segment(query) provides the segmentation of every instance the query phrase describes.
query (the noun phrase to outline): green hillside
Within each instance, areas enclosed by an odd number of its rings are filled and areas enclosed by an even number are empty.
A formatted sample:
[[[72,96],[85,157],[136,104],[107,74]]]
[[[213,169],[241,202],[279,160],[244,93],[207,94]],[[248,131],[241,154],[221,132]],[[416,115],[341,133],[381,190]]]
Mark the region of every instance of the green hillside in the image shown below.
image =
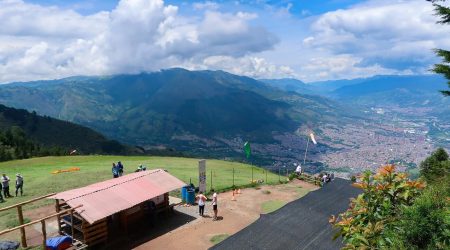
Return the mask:
[[[0,106],[0,148],[4,151],[9,148],[14,156],[14,151],[21,151],[20,154],[16,153],[14,158],[26,158],[32,156],[40,155],[41,153],[46,154],[47,151],[58,152],[64,151],[67,154],[71,150],[76,149],[78,153],[85,154],[101,153],[104,154],[125,154],[131,152],[132,149],[119,143],[118,141],[109,140],[102,135],[88,128],[65,121],[58,120],[53,118],[38,116],[35,112],[31,113],[25,110],[11,108],[1,105]],[[57,151],[52,149],[58,148]]]
[[[155,169],[159,168],[166,169],[170,173],[186,183],[192,182],[196,186],[198,186],[198,159],[188,158],[154,157],[134,156],[66,156],[62,157],[46,157],[4,162],[0,164],[0,173],[6,173],[13,181],[16,173],[21,173],[24,177],[24,192],[25,196],[21,197],[7,199],[6,203],[0,203],[0,208],[8,206],[43,195],[54,192],[58,192],[84,186],[93,183],[105,180],[112,178],[111,170],[111,166],[113,162],[121,161],[124,165],[125,169],[125,174],[133,172],[140,164],[144,164],[149,169]],[[251,181],[252,175],[252,166],[239,163],[216,160],[207,160],[207,190],[210,189],[211,180],[210,171],[213,170],[213,187],[218,190],[222,190],[231,187],[233,183],[233,168],[234,170],[234,181],[236,186],[248,185]],[[4,227],[7,222],[14,219],[14,210],[10,213],[0,213],[0,230]],[[254,179],[265,180],[266,176],[266,171],[260,168],[254,167],[253,173]],[[51,174],[52,171],[71,168],[69,167],[79,167],[81,171],[67,173],[55,174]],[[267,172],[268,184],[278,183],[279,177],[273,173]]]

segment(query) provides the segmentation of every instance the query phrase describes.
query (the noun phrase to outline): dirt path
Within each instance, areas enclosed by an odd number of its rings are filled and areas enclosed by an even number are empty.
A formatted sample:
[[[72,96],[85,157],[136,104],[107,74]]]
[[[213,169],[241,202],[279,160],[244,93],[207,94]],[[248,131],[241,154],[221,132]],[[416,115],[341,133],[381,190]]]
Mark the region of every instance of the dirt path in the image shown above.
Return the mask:
[[[264,186],[260,189],[253,188],[242,190],[242,194],[235,196],[236,201],[232,201],[232,192],[222,193],[218,195],[219,211],[219,221],[212,221],[212,207],[208,203],[205,208],[205,214],[208,216],[204,218],[199,218],[170,232],[160,236],[139,246],[136,249],[206,249],[214,245],[210,240],[214,235],[225,234],[232,235],[258,219],[262,211],[261,206],[264,202],[272,200],[277,200],[289,202],[302,196],[309,191],[317,189],[315,185],[296,180],[288,184],[273,186]],[[195,213],[199,207],[193,205],[191,213]],[[269,195],[267,191],[270,191]]]

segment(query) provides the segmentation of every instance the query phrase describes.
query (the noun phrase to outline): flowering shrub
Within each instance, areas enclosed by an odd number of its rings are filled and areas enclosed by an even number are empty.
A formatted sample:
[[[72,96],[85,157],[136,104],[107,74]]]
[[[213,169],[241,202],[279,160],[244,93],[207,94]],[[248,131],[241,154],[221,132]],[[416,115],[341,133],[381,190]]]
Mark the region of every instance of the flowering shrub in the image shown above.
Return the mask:
[[[407,174],[395,172],[395,165],[387,165],[380,168],[376,174],[372,174],[369,170],[360,176],[358,181],[352,184],[355,187],[362,189],[363,193],[356,198],[351,200],[349,209],[337,217],[333,215],[329,220],[338,230],[335,239],[342,235],[345,245],[344,249],[375,249],[389,247],[392,243],[388,236],[384,234],[385,229],[391,226],[399,218],[401,208],[407,206],[411,206],[414,200],[425,186],[424,182],[418,181],[412,181],[407,178]]]

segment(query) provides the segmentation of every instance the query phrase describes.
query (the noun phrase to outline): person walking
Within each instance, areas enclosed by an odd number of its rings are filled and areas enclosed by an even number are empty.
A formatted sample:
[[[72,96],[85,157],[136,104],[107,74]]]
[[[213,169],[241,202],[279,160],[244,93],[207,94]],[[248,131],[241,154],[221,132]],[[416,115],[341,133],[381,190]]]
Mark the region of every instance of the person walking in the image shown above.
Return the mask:
[[[17,173],[16,176],[16,186],[15,195],[17,198],[18,194],[19,188],[20,190],[20,195],[23,196],[23,175],[22,177],[20,173]]]
[[[213,210],[214,214],[213,221],[216,221],[217,219],[218,208],[217,207],[217,194],[214,189],[211,189],[211,192],[213,192],[213,196],[212,201]]]
[[[112,163],[112,170],[113,178],[118,178],[119,176],[119,172],[118,168],[115,163]]]
[[[200,216],[202,216],[203,218],[204,213],[204,209],[206,200],[206,196],[203,195],[203,192],[200,191],[198,195],[196,196],[197,202],[199,206],[199,212]]]
[[[9,185],[10,179],[4,172],[2,175],[1,181],[2,183],[4,196],[5,198],[12,197],[9,192]]]

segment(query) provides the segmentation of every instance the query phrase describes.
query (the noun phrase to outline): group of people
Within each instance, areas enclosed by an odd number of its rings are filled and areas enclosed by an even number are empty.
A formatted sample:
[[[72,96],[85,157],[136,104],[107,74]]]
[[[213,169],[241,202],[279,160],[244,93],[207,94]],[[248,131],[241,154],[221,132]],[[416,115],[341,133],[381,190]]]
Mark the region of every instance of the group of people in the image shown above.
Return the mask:
[[[199,207],[199,212],[200,216],[204,217],[204,212],[207,199],[207,197],[200,191],[198,195],[196,196],[196,200]],[[217,207],[218,204],[217,199],[217,193],[213,190],[215,189],[211,189],[211,192],[213,192],[212,201],[211,206],[212,204],[214,215],[213,220],[216,221],[217,219],[218,208]]]
[[[334,180],[334,173],[324,173],[322,176],[322,180],[323,184],[330,182],[332,180]]]
[[[113,178],[117,178],[123,175],[124,171],[124,167],[122,163],[121,162],[120,160],[116,165],[116,163],[112,163],[112,172]]]
[[[10,179],[4,172],[0,178],[0,187],[2,192],[0,192],[0,202],[4,202],[4,198],[7,198],[14,197],[10,194],[9,189],[10,183]],[[24,184],[23,176],[19,173],[16,174],[15,187],[15,196],[17,197],[20,189],[20,194],[22,197],[23,193],[23,182]],[[3,191],[3,196],[2,194]]]
[[[146,166],[144,166],[141,164],[137,169],[136,171],[135,169],[135,172],[139,172],[146,171]]]

